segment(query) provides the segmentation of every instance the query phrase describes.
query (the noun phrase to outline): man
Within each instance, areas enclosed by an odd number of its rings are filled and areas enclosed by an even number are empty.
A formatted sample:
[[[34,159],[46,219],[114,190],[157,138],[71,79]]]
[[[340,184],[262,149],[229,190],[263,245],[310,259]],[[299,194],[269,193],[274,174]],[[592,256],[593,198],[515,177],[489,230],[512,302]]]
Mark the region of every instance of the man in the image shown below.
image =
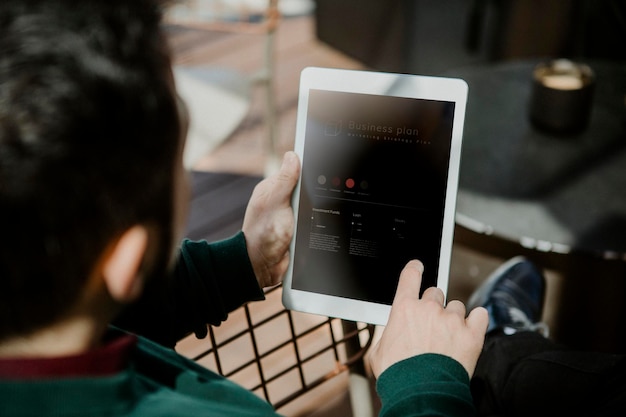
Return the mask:
[[[2,415],[275,415],[271,407],[253,394],[179,357],[172,351],[107,326],[112,319],[171,345],[189,331],[203,332],[197,322],[218,322],[244,301],[263,298],[262,287],[277,284],[284,270],[292,226],[289,197],[299,173],[297,157],[288,153],[281,173],[257,186],[246,216],[242,234],[211,246],[204,242],[183,242],[172,278],[170,265],[185,222],[187,179],[181,164],[185,130],[184,112],[174,90],[169,53],[160,28],[160,5],[153,1],[24,1],[3,2],[0,7],[0,284],[0,399]],[[124,306],[140,298],[145,289],[146,298],[118,317]]]
[[[248,391],[179,356],[167,347],[192,330],[201,336],[208,323],[218,323],[243,302],[263,298],[262,288],[280,282],[288,261],[287,250],[294,228],[289,198],[299,174],[299,163],[293,152],[286,155],[280,172],[256,187],[245,216],[242,232],[221,243],[179,241],[185,222],[187,179],[182,166],[185,126],[184,110],[175,95],[169,53],[160,26],[161,5],[154,0],[24,0],[0,2],[0,404],[2,416],[101,416],[253,416],[276,415],[271,406]],[[462,302],[452,301],[445,307],[440,289],[429,289],[419,298],[422,264],[412,260],[402,273],[389,324],[371,358],[388,415],[424,413],[435,410],[457,416],[474,413],[468,385],[482,346],[487,322],[487,312],[479,306],[467,316]],[[407,390],[417,390],[428,400],[434,383],[439,394],[415,408],[404,400]],[[426,368],[431,380],[411,380],[409,370]],[[122,331],[120,327],[151,337],[162,344]]]

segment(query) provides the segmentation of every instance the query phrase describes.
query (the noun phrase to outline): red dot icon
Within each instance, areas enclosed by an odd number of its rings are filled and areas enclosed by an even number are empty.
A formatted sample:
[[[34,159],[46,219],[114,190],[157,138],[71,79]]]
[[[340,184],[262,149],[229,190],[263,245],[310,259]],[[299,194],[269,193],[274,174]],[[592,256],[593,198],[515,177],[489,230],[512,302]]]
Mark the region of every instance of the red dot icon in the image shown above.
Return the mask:
[[[355,183],[354,179],[350,178],[348,178],[345,182],[346,187],[350,189],[354,188],[355,184]]]

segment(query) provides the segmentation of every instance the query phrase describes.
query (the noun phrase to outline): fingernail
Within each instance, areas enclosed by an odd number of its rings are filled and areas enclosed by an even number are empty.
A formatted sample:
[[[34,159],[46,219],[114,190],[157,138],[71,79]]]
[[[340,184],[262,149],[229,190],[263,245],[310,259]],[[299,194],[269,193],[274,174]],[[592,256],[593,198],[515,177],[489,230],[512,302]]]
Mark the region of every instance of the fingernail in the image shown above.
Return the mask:
[[[289,163],[291,158],[293,158],[292,152],[288,151],[283,155],[282,167],[284,167]]]
[[[417,269],[422,273],[424,272],[424,266],[422,262],[418,260],[411,260],[410,262],[411,266]]]

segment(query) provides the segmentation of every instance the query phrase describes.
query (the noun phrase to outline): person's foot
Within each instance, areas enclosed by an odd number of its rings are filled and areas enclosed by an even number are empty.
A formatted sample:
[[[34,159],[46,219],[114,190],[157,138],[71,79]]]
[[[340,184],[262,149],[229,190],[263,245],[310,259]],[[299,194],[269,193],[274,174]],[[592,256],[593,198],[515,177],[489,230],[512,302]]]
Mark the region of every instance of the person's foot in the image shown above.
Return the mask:
[[[540,322],[542,316],[545,290],[545,279],[541,271],[531,262],[523,257],[515,257],[504,263],[497,269],[477,288],[468,301],[467,305],[468,311],[477,306],[482,306],[486,308],[489,314],[489,322],[488,331],[499,330],[509,335],[520,331],[538,331],[546,337],[548,336],[548,328],[545,324]]]

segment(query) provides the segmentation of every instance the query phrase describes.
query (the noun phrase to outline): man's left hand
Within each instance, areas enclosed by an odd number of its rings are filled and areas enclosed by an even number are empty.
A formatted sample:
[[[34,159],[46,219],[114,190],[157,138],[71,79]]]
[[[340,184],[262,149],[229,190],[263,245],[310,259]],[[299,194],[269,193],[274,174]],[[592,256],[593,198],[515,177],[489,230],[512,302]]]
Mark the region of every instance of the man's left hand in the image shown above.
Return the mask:
[[[282,166],[277,173],[263,180],[255,187],[247,207],[242,228],[245,236],[249,257],[261,289],[280,283],[286,271],[289,261],[289,246],[294,232],[294,216],[291,204],[291,197],[300,173],[300,162],[297,155],[290,151],[284,155]]]

